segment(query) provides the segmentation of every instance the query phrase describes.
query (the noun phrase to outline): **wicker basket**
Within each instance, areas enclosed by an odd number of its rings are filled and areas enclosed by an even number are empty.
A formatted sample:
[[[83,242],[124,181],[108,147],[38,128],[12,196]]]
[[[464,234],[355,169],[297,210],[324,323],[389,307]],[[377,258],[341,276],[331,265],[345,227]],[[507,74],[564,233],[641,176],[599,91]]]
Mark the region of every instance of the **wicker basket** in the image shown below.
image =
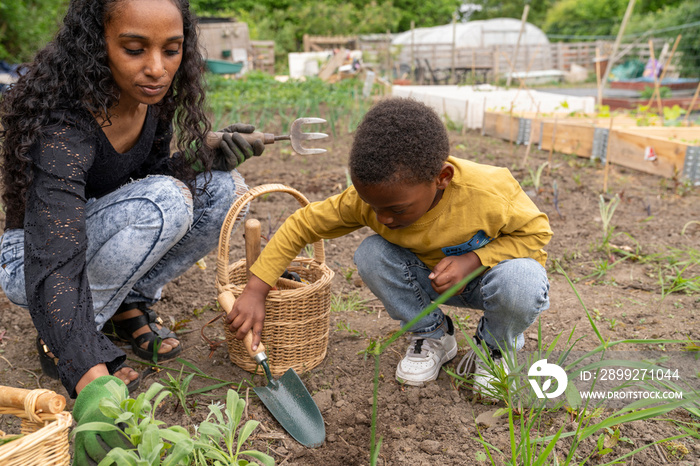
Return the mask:
[[[326,355],[329,335],[331,283],[334,274],[325,263],[323,241],[313,243],[314,258],[297,257],[287,269],[292,272],[296,272],[307,284],[281,278],[277,281],[276,288],[269,292],[266,302],[266,315],[261,340],[266,348],[270,369],[274,376],[280,376],[290,368],[300,373],[307,371],[320,364]],[[248,203],[257,197],[272,192],[290,193],[304,207],[310,202],[299,192],[282,184],[266,184],[251,189],[232,205],[222,227],[219,243],[217,266],[217,289],[219,293],[230,291],[236,299],[247,283],[245,258],[229,265],[229,243],[233,227]],[[248,372],[255,372],[257,364],[249,355],[241,341],[236,338],[224,323],[230,361]]]
[[[4,466],[66,466],[70,464],[69,441],[69,430],[73,422],[71,414],[65,411],[54,414],[40,412],[36,404],[39,397],[45,394],[57,395],[50,390],[38,389],[30,391],[24,399],[24,410],[11,406],[0,406],[0,414],[13,415],[22,419],[21,428],[22,437],[0,446],[0,464]],[[16,391],[20,390],[9,387],[0,387],[2,391],[12,390]]]

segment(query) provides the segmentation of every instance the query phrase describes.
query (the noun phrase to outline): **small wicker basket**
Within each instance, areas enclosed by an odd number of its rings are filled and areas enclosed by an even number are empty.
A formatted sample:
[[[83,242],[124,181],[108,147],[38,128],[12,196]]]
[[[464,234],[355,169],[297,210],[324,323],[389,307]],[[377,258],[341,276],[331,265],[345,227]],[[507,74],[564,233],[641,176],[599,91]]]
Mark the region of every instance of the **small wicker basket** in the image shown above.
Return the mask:
[[[39,407],[39,398],[62,399],[61,411],[65,405],[65,399],[49,390],[39,389],[32,391],[0,386],[0,391],[3,392],[0,408],[0,414],[13,415],[22,419],[21,428],[21,437],[0,446],[0,464],[4,466],[66,466],[70,464],[69,441],[69,430],[73,422],[71,414],[65,411],[55,413],[43,412]],[[21,402],[23,397],[24,410],[17,407],[17,401]],[[5,437],[4,433],[0,432],[0,439]],[[8,403],[9,399],[14,399],[15,403]]]
[[[313,243],[314,258],[297,257],[287,269],[291,272],[296,272],[307,284],[281,278],[277,280],[276,288],[269,292],[266,302],[266,315],[261,340],[265,346],[271,372],[275,376],[283,375],[290,367],[301,374],[320,364],[326,355],[329,338],[331,283],[334,274],[325,263],[323,241]],[[234,298],[238,298],[247,282],[245,258],[229,265],[229,243],[233,227],[250,201],[266,193],[281,192],[291,194],[303,207],[310,203],[299,191],[280,184],[265,184],[251,189],[234,203],[228,213],[222,227],[219,243],[217,265],[217,289],[220,294],[227,291],[232,293]],[[249,355],[242,341],[238,340],[224,323],[230,361],[248,372],[255,372],[257,364]]]

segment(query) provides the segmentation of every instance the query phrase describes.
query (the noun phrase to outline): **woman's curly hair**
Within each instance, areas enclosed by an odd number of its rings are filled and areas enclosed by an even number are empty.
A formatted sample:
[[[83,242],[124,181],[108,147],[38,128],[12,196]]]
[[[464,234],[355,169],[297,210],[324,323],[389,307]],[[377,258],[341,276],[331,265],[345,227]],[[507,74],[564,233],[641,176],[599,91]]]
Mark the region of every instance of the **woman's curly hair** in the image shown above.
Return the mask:
[[[358,183],[371,184],[402,182],[412,184],[432,181],[437,177],[450,152],[449,140],[446,129],[440,118],[434,110],[426,105],[410,98],[389,98],[378,103],[369,110],[356,130],[349,158],[350,174]]]
[[[2,127],[0,131],[3,197],[6,210],[24,213],[27,191],[31,182],[31,161],[28,154],[31,146],[38,142],[44,128],[51,123],[51,112],[65,110],[92,115],[105,115],[109,125],[110,109],[119,102],[120,93],[108,66],[104,27],[116,12],[122,0],[71,0],[62,26],[53,40],[37,54],[33,62],[26,66],[19,79],[4,96],[0,104],[0,116]],[[204,62],[199,49],[197,21],[190,9],[188,0],[169,0],[181,10],[184,28],[183,56],[181,64],[166,95],[155,107],[157,117],[167,123],[174,120],[178,131],[177,148],[188,157],[179,157],[175,162],[175,176],[191,185],[196,174],[190,165],[196,162],[208,172],[211,167],[211,151],[201,144],[211,125],[203,110],[205,96],[202,73]]]

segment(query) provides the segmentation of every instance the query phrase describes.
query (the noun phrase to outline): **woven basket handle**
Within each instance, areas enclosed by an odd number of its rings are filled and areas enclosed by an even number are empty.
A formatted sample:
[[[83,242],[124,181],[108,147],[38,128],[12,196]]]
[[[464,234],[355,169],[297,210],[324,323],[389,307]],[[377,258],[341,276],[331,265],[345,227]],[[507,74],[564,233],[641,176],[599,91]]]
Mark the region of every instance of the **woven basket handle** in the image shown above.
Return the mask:
[[[310,203],[307,198],[297,190],[281,184],[265,184],[253,188],[237,199],[228,212],[222,226],[219,241],[217,264],[217,280],[219,285],[226,285],[229,281],[229,255],[231,234],[236,221],[246,205],[254,199],[265,194],[275,192],[283,192],[294,196],[303,208]],[[325,263],[325,257],[323,241],[321,240],[313,243],[314,255],[314,259],[320,263]]]

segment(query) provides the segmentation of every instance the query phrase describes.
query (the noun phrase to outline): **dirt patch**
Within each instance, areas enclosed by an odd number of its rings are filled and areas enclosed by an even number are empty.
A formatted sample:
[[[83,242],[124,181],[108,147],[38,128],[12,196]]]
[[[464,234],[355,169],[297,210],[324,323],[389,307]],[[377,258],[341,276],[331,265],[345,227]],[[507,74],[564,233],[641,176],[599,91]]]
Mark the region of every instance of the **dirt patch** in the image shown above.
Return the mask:
[[[542,315],[542,344],[549,345],[560,332],[580,340],[575,349],[588,351],[599,344],[583,308],[565,278],[554,270],[552,258],[558,260],[573,279],[582,279],[576,285],[604,338],[613,341],[627,339],[700,339],[698,294],[669,293],[660,286],[659,270],[664,277],[672,272],[659,266],[679,251],[694,251],[696,264],[682,272],[685,279],[697,277],[700,224],[687,222],[698,219],[699,190],[684,184],[614,166],[610,174],[610,194],[622,198],[612,220],[616,232],[611,241],[617,248],[647,259],[622,261],[620,252],[609,256],[598,250],[603,234],[599,203],[603,177],[602,166],[571,156],[554,153],[550,172],[544,168],[538,194],[531,183],[524,183],[537,205],[549,216],[555,235],[548,247],[551,288],[551,309]],[[385,338],[399,328],[357,277],[352,260],[354,250],[371,231],[364,229],[326,244],[327,263],[335,272],[332,294],[368,300],[363,310],[344,309],[331,313],[329,353],[323,363],[301,377],[314,397],[326,421],[327,439],[323,447],[307,450],[289,438],[249,390],[241,389],[242,396],[249,396],[248,416],[263,422],[253,439],[253,446],[274,456],[280,465],[368,465],[374,361],[360,355],[371,339]],[[474,420],[495,406],[471,401],[469,390],[458,390],[446,372],[424,388],[400,387],[394,380],[394,370],[406,347],[400,339],[381,357],[377,436],[384,438],[378,464],[479,464],[485,460]],[[179,324],[185,350],[182,356],[210,376],[236,384],[264,384],[263,378],[246,373],[229,362],[225,344],[213,350],[200,338],[199,329],[215,315],[215,281],[216,251],[208,256],[206,270],[195,267],[167,286],[155,310],[167,321]],[[313,202],[339,192],[347,186],[345,168],[351,136],[340,136],[327,143],[327,155],[303,157],[292,155],[280,144],[268,148],[264,156],[246,163],[241,170],[250,186],[279,182],[299,190]],[[0,295],[0,384],[27,388],[44,387],[66,394],[61,385],[42,376],[33,340],[36,334],[27,312],[11,304]],[[526,169],[520,166],[526,148],[473,133],[451,132],[453,155],[483,163],[508,167],[519,181],[527,180],[550,156],[533,148]],[[618,455],[680,432],[675,424],[667,420],[649,420],[620,425],[620,435],[628,440],[616,444],[611,455],[591,458],[593,464],[603,463]],[[161,418],[171,424],[191,425],[202,421],[212,400],[223,401],[225,388],[187,398],[193,413],[189,419],[171,397],[160,411]],[[271,230],[299,204],[289,195],[275,194],[253,202],[249,216],[263,221],[263,232]],[[648,448],[634,456],[634,464],[699,464],[700,445],[690,438],[680,442],[689,450],[680,458],[665,446]],[[576,429],[567,410],[561,409],[547,413],[540,431],[548,436],[564,425],[566,431]],[[482,430],[483,439],[504,452],[511,452],[507,423]],[[481,312],[447,307],[446,311],[465,325],[465,334],[472,335]],[[243,258],[241,231],[234,234],[231,258]],[[212,340],[225,340],[220,321],[204,330]],[[526,333],[526,352],[537,349],[537,331],[534,327]],[[594,449],[597,435],[579,447],[580,461]],[[699,422],[684,411],[673,411],[670,417],[683,422]],[[563,458],[571,446],[570,438],[559,441],[555,451]],[[646,349],[678,351],[683,345],[647,345]],[[212,380],[194,379],[191,390],[216,383]],[[163,372],[149,375],[143,385],[167,378]],[[4,417],[0,429],[10,431],[17,426]],[[453,368],[465,352],[463,335],[458,358],[446,366]],[[167,364],[176,378],[181,365],[174,362]]]

